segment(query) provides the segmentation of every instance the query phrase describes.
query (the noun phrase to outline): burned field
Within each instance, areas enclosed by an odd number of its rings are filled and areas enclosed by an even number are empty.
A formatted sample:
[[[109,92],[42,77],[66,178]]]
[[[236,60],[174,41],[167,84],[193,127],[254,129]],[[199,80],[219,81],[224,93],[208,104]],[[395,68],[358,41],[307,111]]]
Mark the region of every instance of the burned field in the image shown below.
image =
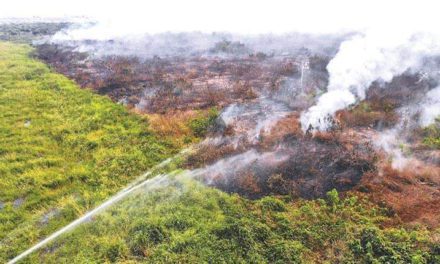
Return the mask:
[[[327,77],[323,71],[329,58],[325,57],[287,56],[272,56],[261,53],[254,53],[241,55],[227,54],[210,51],[206,56],[170,57],[163,58],[157,57],[144,59],[116,55],[92,58],[88,54],[75,51],[71,48],[54,44],[37,45],[37,56],[52,66],[58,71],[76,80],[81,86],[91,88],[101,94],[106,94],[115,101],[121,102],[142,112],[164,113],[168,111],[201,109],[213,106],[225,106],[235,102],[242,102],[253,99],[276,90],[283,85],[286,93],[293,91],[291,82],[297,82],[301,75],[301,67],[305,64],[310,65],[309,73],[315,76],[303,80],[305,92],[314,91],[325,88]]]
[[[301,49],[289,54],[254,52],[238,42],[223,41],[216,44],[202,54],[143,58],[134,56],[116,55],[94,56],[70,46],[51,43],[36,46],[35,56],[46,62],[59,72],[72,78],[82,86],[102,94],[142,115],[154,115],[177,122],[195,111],[206,111],[213,107],[220,111],[219,116],[207,129],[204,140],[195,147],[195,152],[190,155],[185,163],[185,167],[196,171],[197,178],[207,184],[228,192],[237,193],[252,199],[270,195],[288,195],[310,199],[324,197],[327,192],[333,189],[344,192],[364,193],[373,200],[396,214],[398,221],[411,222],[422,222],[436,227],[440,221],[440,189],[439,150],[423,143],[427,132],[416,125],[417,112],[405,113],[427,93],[438,85],[434,78],[425,78],[423,74],[407,72],[386,83],[374,81],[361,104],[336,112],[331,131],[314,133],[302,130],[299,119],[301,112],[314,104],[318,96],[325,91],[329,78],[326,68],[332,56]],[[385,146],[380,144],[383,134],[393,130],[393,137],[405,142],[404,146]],[[401,157],[405,158],[406,166],[397,168],[391,163]]]

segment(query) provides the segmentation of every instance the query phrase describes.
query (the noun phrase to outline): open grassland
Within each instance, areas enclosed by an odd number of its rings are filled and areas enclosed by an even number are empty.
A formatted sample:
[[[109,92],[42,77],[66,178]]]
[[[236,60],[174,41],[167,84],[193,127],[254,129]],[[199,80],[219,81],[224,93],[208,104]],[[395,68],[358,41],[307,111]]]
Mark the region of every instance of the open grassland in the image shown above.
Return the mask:
[[[109,99],[79,88],[76,84],[59,74],[54,73],[44,64],[27,56],[31,50],[28,46],[5,43],[0,43],[0,237],[1,241],[13,235],[18,238],[13,243],[16,248],[23,249],[85,212],[115,192],[149,168],[178,151],[173,142],[161,140],[149,129],[147,120],[130,113],[122,106],[114,103]],[[0,263],[5,257],[4,253],[13,245],[0,244],[1,252]],[[57,215],[57,221],[50,221],[52,215]],[[18,252],[14,251],[6,255],[10,256]],[[35,227],[35,221],[41,222]]]

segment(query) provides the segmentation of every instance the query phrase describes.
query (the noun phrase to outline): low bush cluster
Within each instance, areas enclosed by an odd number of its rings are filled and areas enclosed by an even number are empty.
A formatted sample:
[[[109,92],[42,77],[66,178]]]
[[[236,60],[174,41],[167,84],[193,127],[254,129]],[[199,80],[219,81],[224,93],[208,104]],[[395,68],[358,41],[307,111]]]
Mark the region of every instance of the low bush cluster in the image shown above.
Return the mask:
[[[425,137],[424,137],[423,141],[425,145],[431,148],[438,149],[440,149],[440,119],[437,119],[435,123],[425,129],[424,133]]]

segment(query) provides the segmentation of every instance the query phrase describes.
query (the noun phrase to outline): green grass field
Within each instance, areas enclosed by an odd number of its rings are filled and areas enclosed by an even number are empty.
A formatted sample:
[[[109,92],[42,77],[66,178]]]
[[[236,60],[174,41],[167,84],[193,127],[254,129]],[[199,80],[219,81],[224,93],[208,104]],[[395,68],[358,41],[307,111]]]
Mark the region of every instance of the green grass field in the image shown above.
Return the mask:
[[[374,205],[361,197],[349,196],[341,200],[336,191],[330,192],[326,199],[309,201],[287,197],[267,197],[254,201],[206,187],[191,179],[181,180],[178,173],[156,189],[139,191],[27,258],[23,263],[136,263],[140,262],[161,263],[408,263],[440,263],[439,230],[427,230],[423,227],[386,227],[390,212]],[[97,205],[154,165],[178,152],[180,144],[160,138],[148,128],[148,120],[130,113],[122,106],[89,91],[80,89],[76,84],[28,56],[32,49],[28,46],[6,43],[0,43],[0,262],[5,262]],[[203,134],[209,122],[198,120],[192,123],[193,130]]]
[[[121,188],[150,167],[178,151],[171,142],[162,141],[149,130],[147,121],[127,112],[123,106],[115,104],[109,99],[81,89],[71,81],[61,75],[54,73],[42,63],[28,57],[31,47],[1,42],[0,47],[0,226],[0,241],[14,235],[17,239],[15,247],[23,249],[68,222],[90,209]],[[35,226],[35,222],[54,214],[62,216],[53,221]],[[11,245],[2,245],[0,263]],[[15,250],[7,255],[17,254]]]

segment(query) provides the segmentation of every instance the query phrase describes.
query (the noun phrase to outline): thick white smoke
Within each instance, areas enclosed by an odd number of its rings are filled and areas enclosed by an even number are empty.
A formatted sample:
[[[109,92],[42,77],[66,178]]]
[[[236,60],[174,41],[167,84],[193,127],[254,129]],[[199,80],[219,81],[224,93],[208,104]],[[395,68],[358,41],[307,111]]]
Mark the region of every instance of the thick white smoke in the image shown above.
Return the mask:
[[[377,80],[388,82],[395,76],[403,73],[408,70],[416,71],[422,66],[424,58],[440,54],[440,41],[439,34],[431,32],[412,32],[408,31],[402,32],[394,30],[369,30],[364,34],[355,36],[351,39],[346,41],[341,44],[339,51],[329,64],[327,68],[330,76],[328,91],[319,98],[317,104],[302,114],[301,121],[303,130],[307,130],[311,126],[316,130],[327,130],[330,125],[327,116],[333,116],[336,111],[343,109],[365,98],[366,92],[372,82]],[[438,102],[438,93],[433,92],[433,95]],[[423,124],[425,125],[430,122],[428,118]]]
[[[440,117],[440,86],[432,90],[427,93],[424,100],[421,113],[420,121],[419,121],[422,126],[427,126],[435,122],[436,118]]]

